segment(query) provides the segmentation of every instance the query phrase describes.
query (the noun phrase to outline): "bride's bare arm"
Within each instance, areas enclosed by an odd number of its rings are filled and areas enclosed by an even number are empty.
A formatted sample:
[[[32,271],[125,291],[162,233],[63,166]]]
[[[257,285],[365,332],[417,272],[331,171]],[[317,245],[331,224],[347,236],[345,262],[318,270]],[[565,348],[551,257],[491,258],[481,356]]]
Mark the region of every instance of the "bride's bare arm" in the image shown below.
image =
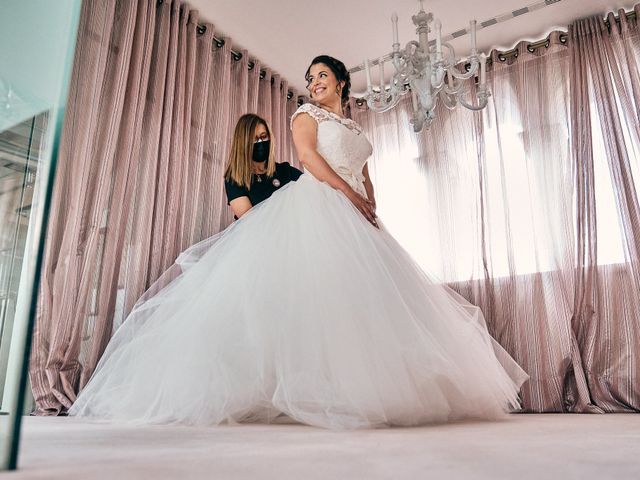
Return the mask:
[[[351,188],[346,181],[339,176],[328,164],[324,158],[317,151],[317,146],[316,142],[317,134],[317,122],[307,114],[300,114],[293,120],[292,130],[293,140],[299,160],[316,178],[327,183],[333,188],[346,194]]]
[[[310,171],[314,177],[328,184],[333,188],[342,192],[373,225],[376,225],[375,216],[372,203],[367,199],[353,190],[346,181],[337,174],[317,151],[317,122],[307,114],[300,114],[294,120],[292,126],[292,133],[294,145],[299,159],[306,169]]]
[[[362,173],[365,178],[364,184],[365,190],[367,194],[368,199],[372,202],[374,213],[376,208],[376,202],[375,197],[374,188],[369,175],[368,167],[368,163],[365,163]]]

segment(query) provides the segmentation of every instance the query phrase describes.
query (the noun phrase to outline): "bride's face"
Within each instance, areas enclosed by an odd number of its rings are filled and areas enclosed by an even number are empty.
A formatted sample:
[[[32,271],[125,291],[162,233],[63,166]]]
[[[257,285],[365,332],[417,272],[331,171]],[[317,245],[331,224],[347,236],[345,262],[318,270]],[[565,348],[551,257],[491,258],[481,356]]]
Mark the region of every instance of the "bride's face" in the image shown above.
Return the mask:
[[[335,98],[331,98],[333,97],[339,96],[338,92],[340,92],[342,86],[329,67],[322,63],[317,63],[319,64],[312,65],[307,76],[307,88],[310,93],[311,98],[317,102],[324,103]]]

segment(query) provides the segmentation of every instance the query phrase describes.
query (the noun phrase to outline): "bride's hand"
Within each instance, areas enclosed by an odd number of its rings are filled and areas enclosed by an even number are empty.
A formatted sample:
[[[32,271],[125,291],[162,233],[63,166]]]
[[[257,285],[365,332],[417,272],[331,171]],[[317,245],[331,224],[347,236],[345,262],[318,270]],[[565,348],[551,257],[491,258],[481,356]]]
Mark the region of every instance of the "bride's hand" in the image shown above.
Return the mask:
[[[377,217],[375,212],[376,208],[375,203],[369,200],[351,188],[347,193],[347,197],[352,203],[365,217],[371,224],[378,228],[378,225],[376,219]]]

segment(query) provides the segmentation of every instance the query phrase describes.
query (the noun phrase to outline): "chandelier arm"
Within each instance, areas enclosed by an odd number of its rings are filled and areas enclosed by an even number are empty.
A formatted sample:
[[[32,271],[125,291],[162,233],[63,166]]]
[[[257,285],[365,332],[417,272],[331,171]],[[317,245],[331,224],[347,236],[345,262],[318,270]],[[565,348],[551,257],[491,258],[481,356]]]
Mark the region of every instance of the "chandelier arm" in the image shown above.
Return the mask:
[[[478,96],[478,105],[473,105],[466,102],[462,94],[461,93],[456,96],[459,103],[466,108],[473,111],[479,111],[483,109],[487,106],[488,102],[488,95],[484,95]]]
[[[390,103],[386,105],[375,110],[377,113],[383,113],[390,110],[396,106],[398,102],[397,100],[395,101]]]
[[[450,73],[455,78],[463,80],[467,80],[474,76],[477,72],[480,64],[476,59],[472,59],[470,68],[468,72],[464,73],[459,73],[456,68],[452,64],[451,68],[447,69],[448,73]]]
[[[390,88],[388,96],[386,92],[382,92],[369,96],[366,101],[369,108],[374,111],[378,113],[382,113],[387,111],[396,106],[399,101],[402,92],[398,92],[398,90]]]
[[[376,105],[372,105],[367,102],[367,105],[370,110],[376,113],[383,113],[393,108],[395,105],[392,104],[388,105],[380,106]]]
[[[405,57],[401,56],[394,60],[393,65],[396,70],[396,74],[394,76],[398,75],[406,77],[411,69],[411,65],[409,61]]]
[[[454,95],[454,96],[461,92],[461,89],[462,91],[464,85],[462,80],[459,80],[456,84],[456,79],[452,75],[452,81],[451,85],[449,85],[445,84],[444,88],[444,92],[445,92],[450,95]]]
[[[396,70],[397,71],[398,71],[402,68],[400,66],[402,59],[402,58],[399,53],[400,52],[394,52],[394,54],[392,60],[392,64]]]
[[[397,72],[401,77],[406,78],[412,73],[412,69],[410,64],[406,63],[402,66],[404,67]]]
[[[408,93],[408,89],[405,88],[404,83],[394,76],[391,80],[391,84],[390,93],[394,94],[399,97],[404,95]]]
[[[451,94],[446,93],[444,90],[441,94],[443,103],[448,110],[454,110],[457,105],[457,103],[456,96]]]
[[[432,95],[435,97],[441,94],[443,94],[442,93],[444,89],[444,84],[442,84],[435,87],[432,87]]]
[[[444,42],[443,41],[442,46],[447,48],[449,52],[449,54],[447,55],[443,55],[442,61],[444,65],[445,64],[455,64],[455,51],[452,45],[448,42]]]
[[[459,84],[456,88],[452,89],[448,87],[446,87],[442,90],[447,94],[450,95],[455,96],[461,93],[463,89],[463,84]]]
[[[395,94],[397,95],[392,96],[390,101],[388,102],[386,107],[381,112],[385,112],[395,107],[399,102],[401,95],[399,94]]]

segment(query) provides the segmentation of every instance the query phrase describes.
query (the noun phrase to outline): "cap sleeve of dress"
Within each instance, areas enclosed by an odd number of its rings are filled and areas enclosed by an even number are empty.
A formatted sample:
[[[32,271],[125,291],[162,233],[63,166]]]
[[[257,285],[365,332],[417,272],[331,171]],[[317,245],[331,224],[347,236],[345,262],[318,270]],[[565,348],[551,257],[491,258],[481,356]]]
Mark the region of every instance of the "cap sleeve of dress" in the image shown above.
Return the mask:
[[[303,113],[307,114],[311,117],[318,123],[319,123],[325,119],[325,116],[323,116],[323,110],[310,103],[305,103],[298,108],[292,116],[290,122],[290,128],[292,129],[294,119],[299,115]]]

